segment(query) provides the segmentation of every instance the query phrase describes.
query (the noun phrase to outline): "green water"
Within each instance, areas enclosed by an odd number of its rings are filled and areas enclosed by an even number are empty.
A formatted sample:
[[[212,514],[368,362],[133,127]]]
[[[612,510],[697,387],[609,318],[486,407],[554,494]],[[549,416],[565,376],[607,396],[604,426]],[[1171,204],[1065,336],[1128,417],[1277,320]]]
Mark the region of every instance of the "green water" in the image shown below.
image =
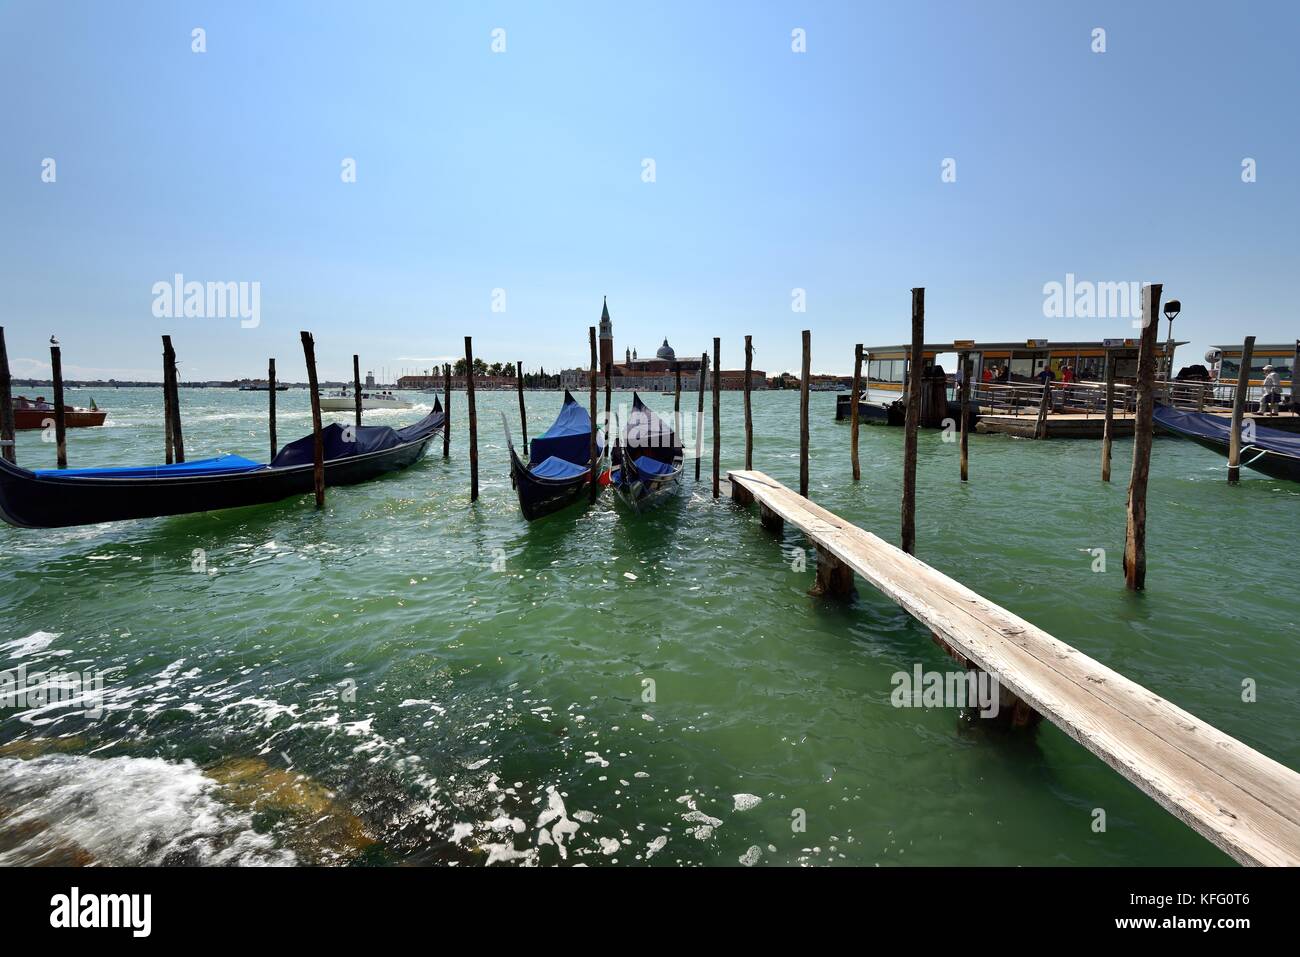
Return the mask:
[[[78,705],[0,711],[0,862],[193,862],[482,863],[490,857],[538,863],[637,864],[676,865],[735,864],[746,854],[770,864],[1228,864],[1228,859],[1049,724],[1031,734],[993,732],[949,709],[896,709],[889,704],[894,672],[953,668],[923,629],[863,582],[851,602],[809,598],[811,571],[793,569],[798,533],[776,540],[748,513],[688,480],[678,498],[651,515],[629,516],[608,500],[529,525],[518,515],[497,408],[519,424],[514,394],[479,395],[481,499],[470,507],[464,395],[453,396],[452,454],[367,486],[330,490],[324,513],[305,497],[259,508],[59,531],[0,529],[0,669],[107,671],[104,716],[94,721]],[[1300,767],[1300,680],[1295,669],[1300,606],[1294,571],[1300,487],[1249,473],[1232,489],[1217,455],[1176,439],[1156,442],[1150,492],[1148,591],[1126,593],[1121,572],[1129,442],[1117,443],[1114,484],[1098,481],[1099,443],[971,437],[971,483],[958,483],[956,446],[932,432],[920,436],[917,550],[922,559],[1289,767]],[[902,430],[864,428],[862,482],[849,481],[848,424],[833,421],[834,395],[812,396],[812,499],[897,543]],[[160,461],[159,392],[97,391],[109,425],[69,434],[72,466]],[[182,396],[188,457],[228,451],[265,459],[265,394],[193,389]],[[797,487],[797,395],[755,395],[755,466]],[[723,468],[743,465],[740,396],[723,396]],[[305,392],[279,395],[281,441],[309,431]],[[543,431],[559,404],[558,394],[528,393],[530,435]],[[23,432],[18,461],[30,467],[53,466],[53,446]],[[410,422],[419,411],[374,413],[369,422]],[[1258,701],[1242,702],[1243,678],[1257,682]],[[1107,549],[1107,571],[1093,572],[1095,547]],[[1106,811],[1106,831],[1093,831],[1095,808]]]

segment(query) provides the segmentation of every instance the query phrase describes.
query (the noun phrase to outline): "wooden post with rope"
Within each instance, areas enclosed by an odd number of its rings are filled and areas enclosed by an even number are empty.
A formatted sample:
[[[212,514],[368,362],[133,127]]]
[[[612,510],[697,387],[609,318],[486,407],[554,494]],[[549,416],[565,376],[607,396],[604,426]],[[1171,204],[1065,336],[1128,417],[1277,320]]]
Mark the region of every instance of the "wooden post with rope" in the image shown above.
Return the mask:
[[[811,359],[810,330],[802,330],[802,350],[800,388],[800,451],[799,455],[800,477],[800,496],[807,497],[809,488],[809,386]]]
[[[862,344],[855,344],[854,369],[851,393],[851,410],[850,414],[851,436],[851,456],[852,478],[855,482],[860,480],[861,474],[859,456],[859,404],[861,400],[861,380],[863,349]]]
[[[745,470],[753,470],[753,437],[751,384],[753,352],[752,335],[745,335],[745,375],[743,400],[744,404],[745,458]]]
[[[1248,396],[1250,371],[1253,358],[1254,336],[1248,336],[1244,341],[1231,419],[1228,464],[1228,483],[1233,484],[1239,483],[1240,471],[1241,433],[1245,406]]]
[[[912,288],[912,335],[907,373],[908,381],[908,396],[905,412],[905,424],[902,495],[901,548],[909,554],[915,555],[915,495],[918,439],[917,434],[921,410],[924,364],[923,353],[924,331],[924,287]]]
[[[599,493],[599,470],[597,460],[597,384],[598,372],[597,333],[595,325],[589,328],[590,354],[590,424],[589,455],[590,469],[589,498],[591,502],[595,502]]]
[[[467,411],[469,432],[471,483],[471,503],[476,502],[479,494],[477,434],[477,425],[474,384],[474,363],[472,351],[472,336],[465,336]]]
[[[310,332],[301,330],[300,334],[307,369],[312,413],[313,433],[314,469],[313,473],[316,504],[317,509],[323,509],[325,502],[325,481],[322,424],[318,381],[314,349],[314,341]]]
[[[16,464],[16,452],[15,439],[16,431],[11,388],[11,380],[4,334],[4,327],[0,326],[0,454],[6,461]]]
[[[276,373],[275,360],[272,356],[268,362],[268,415],[270,451],[272,461],[277,454],[276,409]]]
[[[1134,422],[1134,443],[1133,462],[1129,489],[1125,552],[1123,564],[1127,589],[1137,591],[1145,587],[1146,558],[1145,547],[1146,500],[1153,433],[1155,355],[1162,284],[1154,283],[1145,287],[1143,306],[1143,333],[1140,341],[1137,374]]]

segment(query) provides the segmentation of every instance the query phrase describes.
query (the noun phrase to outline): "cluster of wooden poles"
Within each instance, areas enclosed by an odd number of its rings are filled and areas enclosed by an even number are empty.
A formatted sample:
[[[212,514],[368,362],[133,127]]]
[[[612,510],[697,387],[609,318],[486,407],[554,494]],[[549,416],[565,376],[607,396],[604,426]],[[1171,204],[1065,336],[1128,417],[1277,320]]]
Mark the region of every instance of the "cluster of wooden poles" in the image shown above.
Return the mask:
[[[1151,452],[1158,322],[1162,283],[1144,287],[1143,324],[1137,370],[1134,450],[1129,489],[1124,568],[1127,588],[1143,589],[1146,569],[1145,544],[1146,498]],[[904,551],[914,555],[917,442],[923,378],[915,374],[909,376],[904,428],[901,540]],[[703,439],[704,400],[708,371],[712,367],[712,494],[717,499],[721,490],[720,405],[721,377],[720,338],[714,337],[712,362],[707,352],[701,355],[698,395],[695,478],[700,479]],[[175,351],[169,335],[162,335],[166,464],[185,462]],[[315,491],[317,507],[323,507],[325,495],[322,425],[313,338],[309,331],[300,332],[308,374],[315,441]],[[799,493],[807,498],[809,483],[809,383],[811,367],[811,331],[803,330],[800,399]],[[1253,335],[1245,340],[1232,417],[1228,481],[1239,481],[1242,422],[1254,341]],[[14,463],[14,418],[4,331],[0,326],[0,454]],[[960,481],[968,481],[971,360],[967,352],[960,352]],[[67,468],[67,456],[60,346],[51,346],[55,435],[58,468]],[[863,346],[855,346],[851,407],[851,460],[853,481],[860,481],[859,442],[859,403],[862,392]],[[478,434],[473,374],[465,376],[472,502],[479,498]],[[745,470],[753,468],[753,437],[751,383],[753,351],[752,336],[745,336],[744,422]],[[925,288],[913,288],[910,369],[923,369]],[[1114,367],[1108,358],[1101,480],[1110,481],[1113,428]],[[596,461],[598,359],[596,326],[588,327],[591,358],[590,391],[591,461]],[[275,358],[268,365],[270,457],[277,455]],[[443,364],[444,400],[443,457],[449,458],[452,368]],[[528,446],[522,362],[516,363],[516,378],[525,452]],[[361,426],[362,402],[359,356],[352,355],[356,426]],[[675,369],[674,426],[681,429],[681,366]],[[611,369],[604,369],[605,421],[610,422]],[[464,337],[466,369],[473,370],[472,336]],[[1050,405],[1051,383],[1045,383],[1039,427]],[[598,493],[598,469],[592,469],[591,499]]]
[[[1127,589],[1143,590],[1146,572],[1146,503],[1153,433],[1154,391],[1159,311],[1163,285],[1156,283],[1144,287],[1142,332],[1137,369],[1134,450],[1127,504],[1126,540],[1123,564]],[[903,465],[901,548],[915,555],[915,507],[917,440],[923,379],[918,373],[908,376]],[[972,368],[968,352],[959,351],[960,377],[960,481],[969,481],[970,384]],[[1232,447],[1229,463],[1229,481],[1237,482],[1239,471],[1240,432],[1254,337],[1249,337],[1246,344],[1231,425]],[[853,480],[860,480],[858,441],[863,350],[861,345],[856,346],[851,402],[851,459]],[[1110,481],[1113,431],[1114,365],[1108,358],[1106,369],[1106,394],[1101,473],[1102,481]],[[924,287],[912,289],[912,334],[909,363],[912,370],[923,369],[924,315]],[[800,494],[807,497],[807,383],[809,371],[809,332],[805,331],[801,396]],[[1039,434],[1051,400],[1051,383],[1045,383],[1039,418]]]

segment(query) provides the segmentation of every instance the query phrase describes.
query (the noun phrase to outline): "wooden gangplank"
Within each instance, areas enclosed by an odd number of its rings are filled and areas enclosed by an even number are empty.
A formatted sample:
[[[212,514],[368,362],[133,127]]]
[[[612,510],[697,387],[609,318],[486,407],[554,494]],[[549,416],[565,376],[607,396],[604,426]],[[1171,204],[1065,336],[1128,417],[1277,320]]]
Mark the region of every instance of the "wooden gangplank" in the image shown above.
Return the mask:
[[[1300,866],[1300,774],[1267,757],[1015,615],[875,535],[849,523],[757,470],[729,472],[733,497],[742,504],[757,503],[769,528],[782,520],[800,529],[822,556],[826,552],[904,608],[954,654],[996,677],[999,683],[1092,752],[1168,810],[1242,864]]]

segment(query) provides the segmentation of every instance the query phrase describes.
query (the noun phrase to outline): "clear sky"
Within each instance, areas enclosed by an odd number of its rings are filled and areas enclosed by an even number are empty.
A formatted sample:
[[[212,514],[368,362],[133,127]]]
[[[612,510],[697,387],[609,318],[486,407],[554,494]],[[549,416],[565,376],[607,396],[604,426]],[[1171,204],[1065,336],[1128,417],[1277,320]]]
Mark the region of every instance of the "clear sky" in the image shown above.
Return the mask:
[[[304,379],[298,330],[313,330],[322,377],[344,378],[357,351],[365,368],[417,369],[463,353],[463,335],[474,335],[475,356],[555,369],[587,361],[587,333],[608,294],[617,347],[652,352],[666,336],[681,355],[699,354],[721,335],[724,367],[741,365],[744,333],[755,336],[756,365],[770,372],[798,368],[800,329],[812,329],[815,371],[848,372],[854,343],[886,344],[909,338],[910,286],[927,286],[927,339],[1073,339],[1133,335],[1129,319],[1047,319],[1042,286],[1054,280],[1159,281],[1184,304],[1174,334],[1192,342],[1180,365],[1219,341],[1288,341],[1300,334],[1294,290],[1300,255],[1299,3],[1113,2],[521,3],[122,3],[0,2],[0,314],[15,375],[46,373],[49,334],[59,335],[68,377],[160,377],[160,333],[172,333],[186,379],[258,376],[273,354],[283,378]],[[244,329],[236,319],[155,317],[153,285],[179,273],[189,281],[260,282],[260,325]],[[806,313],[791,310],[793,289],[806,289]],[[192,52],[194,27],[206,30],[206,53]],[[1243,159],[1256,160],[1256,182],[1242,182]],[[794,29],[806,30],[806,53],[791,50]],[[344,159],[356,160],[356,183],[341,180]],[[956,182],[941,181],[944,159],[956,160]],[[1105,28],[1106,52],[1093,53],[1095,27]],[[493,29],[505,30],[505,52],[493,53]],[[43,182],[44,159],[55,159],[55,182]],[[493,312],[495,289],[505,290],[505,312]],[[655,182],[643,182],[644,159],[654,160]]]

